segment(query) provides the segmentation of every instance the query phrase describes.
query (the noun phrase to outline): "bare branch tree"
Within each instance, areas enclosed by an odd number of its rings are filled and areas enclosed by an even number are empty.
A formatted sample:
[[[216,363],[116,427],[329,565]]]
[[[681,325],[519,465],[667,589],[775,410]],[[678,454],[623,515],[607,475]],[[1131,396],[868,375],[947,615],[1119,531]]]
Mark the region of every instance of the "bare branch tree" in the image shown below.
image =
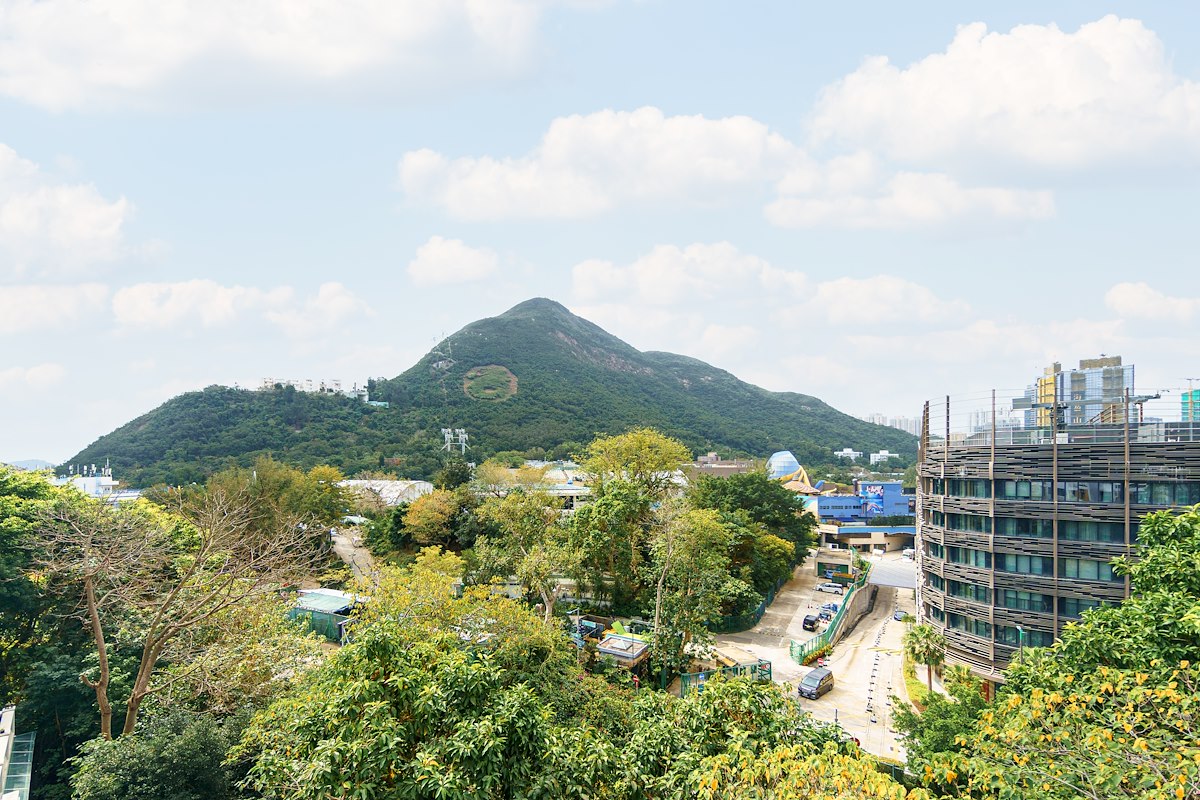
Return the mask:
[[[133,625],[143,649],[128,701],[122,733],[133,732],[143,700],[158,688],[154,685],[155,671],[169,644],[185,633],[218,615],[254,600],[311,571],[319,552],[320,528],[297,517],[262,508],[248,492],[217,488],[194,492],[172,491],[163,499],[170,514],[156,513],[144,507],[114,508],[76,498],[58,503],[44,515],[40,529],[42,550],[37,564],[61,591],[79,594],[78,612],[91,632],[100,664],[97,677],[80,676],[96,692],[101,718],[101,736],[112,737],[112,707],[108,694],[111,677],[106,630],[124,621]]]

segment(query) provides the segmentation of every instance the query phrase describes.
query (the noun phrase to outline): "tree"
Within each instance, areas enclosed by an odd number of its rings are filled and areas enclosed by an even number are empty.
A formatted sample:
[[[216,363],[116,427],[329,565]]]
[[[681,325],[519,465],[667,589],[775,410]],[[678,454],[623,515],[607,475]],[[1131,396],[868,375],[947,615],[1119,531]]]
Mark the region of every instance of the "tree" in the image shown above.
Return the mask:
[[[441,468],[433,475],[433,483],[437,488],[445,490],[452,490],[469,483],[472,478],[472,467],[462,459],[456,457],[447,459]]]
[[[256,502],[246,493],[230,494],[219,488],[195,492],[171,491],[171,515],[145,502],[114,508],[95,502],[57,502],[40,517],[37,565],[57,591],[78,598],[80,613],[90,634],[97,659],[97,671],[80,677],[96,694],[102,738],[111,739],[113,708],[109,692],[112,675],[109,650],[112,629],[127,630],[140,642],[141,655],[128,696],[122,734],[133,733],[143,700],[165,686],[156,682],[158,664],[171,645],[228,610],[239,607],[308,571],[315,552],[311,541],[320,531],[283,515],[276,516],[276,527],[266,530],[255,524]]]
[[[932,694],[932,673],[934,668],[940,666],[944,660],[945,638],[932,626],[927,624],[911,626],[903,635],[902,644],[905,653],[913,662],[927,665],[927,677],[928,689]]]
[[[651,428],[638,428],[621,435],[597,438],[585,449],[583,469],[603,481],[619,478],[635,483],[653,500],[659,500],[666,496],[674,483],[674,474],[682,464],[691,460],[691,452],[682,443]]]
[[[1039,677],[1039,686],[1024,693],[1010,692],[1001,695],[993,707],[982,713],[974,734],[965,738],[963,752],[927,769],[926,779],[947,778],[946,784],[958,779],[961,796],[981,796],[1012,800],[1034,797],[1062,800],[1132,798],[1167,800],[1200,797],[1200,731],[1195,712],[1200,703],[1200,664],[1176,664],[1159,682],[1147,671],[1102,667],[1080,673],[1065,671],[1049,649],[1038,649],[1026,655]]]
[[[480,515],[498,529],[498,534],[481,536],[477,543],[476,555],[486,574],[504,577],[515,574],[527,589],[541,597],[545,621],[551,619],[557,596],[558,578],[574,570],[578,562],[578,555],[569,545],[566,533],[558,524],[561,514],[561,504],[546,492],[513,490],[503,497],[490,499],[479,508]]]
[[[969,669],[960,665],[951,665],[946,670],[946,685],[950,697],[931,692],[923,699],[924,711],[919,712],[896,696],[892,696],[894,727],[903,736],[910,770],[918,771],[926,765],[934,763],[935,756],[959,752],[962,748],[961,741],[974,731],[977,718],[988,705],[981,692],[980,682],[974,678]]]
[[[720,612],[727,588],[730,533],[714,510],[688,510],[677,504],[666,508],[664,522],[652,531],[651,559],[647,568],[652,575],[655,589],[654,610],[653,657],[663,675],[684,668],[690,660],[690,651],[693,646],[703,646],[711,637],[707,626]]]
[[[428,494],[422,496],[411,502],[403,517],[403,528],[412,540],[421,544],[439,544],[446,543],[452,535],[452,524],[460,509],[459,497],[454,492],[444,489],[435,489]]]
[[[626,480],[613,478],[595,488],[592,500],[579,508],[564,522],[572,549],[580,555],[577,579],[588,584],[599,596],[611,598],[618,607],[633,605],[639,588],[639,571],[645,559],[645,545],[652,520],[650,499],[639,486]]]
[[[816,518],[804,510],[803,498],[769,477],[765,472],[750,472],[721,477],[702,475],[689,487],[688,496],[693,506],[700,508],[711,508],[730,513],[744,512],[750,521],[764,525],[769,532],[794,544],[796,548],[797,563],[801,562],[814,541]]]
[[[241,716],[219,721],[211,715],[174,711],[153,720],[136,736],[124,736],[115,740],[95,739],[84,747],[71,782],[74,800],[232,800],[239,795],[234,786],[242,774],[225,761],[226,753],[238,740],[248,718]]]
[[[0,704],[6,704],[19,697],[23,676],[31,666],[28,657],[39,639],[39,626],[45,622],[46,602],[39,589],[37,579],[29,574],[31,536],[41,512],[60,492],[52,487],[42,475],[14,470],[0,465]]]

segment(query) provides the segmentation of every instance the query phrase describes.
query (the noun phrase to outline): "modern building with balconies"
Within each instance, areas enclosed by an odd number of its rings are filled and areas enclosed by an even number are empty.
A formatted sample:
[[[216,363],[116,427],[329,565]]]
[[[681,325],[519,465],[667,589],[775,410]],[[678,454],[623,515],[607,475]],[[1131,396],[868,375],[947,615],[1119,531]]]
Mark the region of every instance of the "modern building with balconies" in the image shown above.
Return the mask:
[[[1118,410],[1075,420],[1061,411],[1072,401],[1055,390],[943,399],[925,404],[919,450],[917,514],[918,617],[940,629],[947,641],[946,662],[969,665],[976,674],[994,682],[1003,680],[1001,672],[1019,647],[1047,646],[1086,609],[1119,602],[1129,595],[1127,579],[1112,572],[1111,559],[1134,552],[1140,519],[1148,512],[1200,503],[1200,422],[1179,419],[1179,400],[1165,390],[1139,397],[1127,385],[1115,396],[1101,398],[1106,408]]]

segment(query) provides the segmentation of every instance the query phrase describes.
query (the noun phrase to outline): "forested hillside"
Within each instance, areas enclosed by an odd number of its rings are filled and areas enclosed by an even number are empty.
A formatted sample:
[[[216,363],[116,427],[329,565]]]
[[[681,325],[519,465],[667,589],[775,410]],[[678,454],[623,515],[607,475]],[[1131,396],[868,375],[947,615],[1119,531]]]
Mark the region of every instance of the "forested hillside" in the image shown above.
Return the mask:
[[[915,456],[915,438],[900,431],[866,423],[842,413],[810,395],[766,391],[696,359],[667,353],[641,352],[551,300],[533,298],[499,316],[474,322],[446,339],[401,376],[370,381],[372,399],[389,402],[389,409],[371,407],[348,398],[299,393],[289,387],[265,392],[215,387],[179,396],[94,442],[70,460],[81,463],[111,462],[120,477],[135,485],[192,481],[231,463],[248,464],[263,453],[303,467],[327,462],[348,472],[385,466],[411,477],[427,476],[439,466],[440,428],[464,428],[469,432],[474,461],[500,451],[540,449],[570,454],[597,435],[618,433],[636,426],[651,426],[678,438],[698,453],[712,449],[764,457],[775,450],[790,449],[805,464],[833,463],[833,451],[846,446],[865,452],[885,448],[903,455],[902,466]]]

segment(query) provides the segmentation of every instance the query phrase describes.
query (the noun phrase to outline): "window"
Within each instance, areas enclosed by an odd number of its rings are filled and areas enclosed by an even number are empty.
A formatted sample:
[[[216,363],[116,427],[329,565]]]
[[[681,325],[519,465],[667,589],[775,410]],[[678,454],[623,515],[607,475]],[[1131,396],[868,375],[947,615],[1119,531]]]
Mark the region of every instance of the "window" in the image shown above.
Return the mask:
[[[945,615],[944,611],[934,606],[926,605],[926,617],[943,624],[945,623]]]
[[[1006,589],[997,591],[997,597],[1000,605],[1006,608],[1041,613],[1053,613],[1053,596],[1023,591]]]
[[[1048,632],[1024,628],[1023,644],[1027,647],[1046,647],[1053,644],[1054,636]],[[996,625],[996,642],[1017,647],[1021,645],[1022,634],[1016,627],[1010,626]]]
[[[944,559],[945,553],[944,546],[940,544],[932,542],[926,542],[926,553],[930,556],[939,559]]]
[[[948,547],[948,560],[954,563],[967,565],[976,567],[987,568],[991,567],[991,554],[985,551],[976,550],[968,548],[956,547]]]
[[[945,590],[946,585],[945,581],[942,577],[930,572],[926,572],[924,573],[927,584],[941,591]]]
[[[1059,568],[1058,573],[1060,577],[1084,580],[1115,582],[1119,582],[1124,580],[1122,576],[1114,574],[1110,563],[1085,559],[1078,559],[1064,558],[1059,560]]]
[[[1134,504],[1172,506],[1191,505],[1200,503],[1200,483],[1192,482],[1158,482],[1152,483],[1139,482],[1130,484],[1130,499]]]
[[[946,624],[949,628],[966,632],[984,638],[991,638],[991,624],[989,623],[954,613],[946,613]]]
[[[1033,556],[1022,554],[996,553],[996,569],[1007,572],[1036,575],[1053,575],[1053,559],[1047,557]]]
[[[1101,607],[1108,604],[1099,601],[1067,597],[1061,597],[1059,600],[1059,612],[1064,616],[1075,618],[1080,617],[1083,611],[1093,608]]]
[[[996,519],[997,526],[996,533],[1000,535],[1024,537],[1050,538],[1053,534],[1053,525],[1051,520],[1045,519],[1034,519],[1005,517]]]
[[[1065,520],[1059,520],[1059,538],[1076,541],[1088,541],[1120,543],[1124,542],[1124,523]]]
[[[973,584],[951,580],[946,582],[946,592],[952,596],[977,602],[987,604],[991,604],[992,594],[990,588]]]

